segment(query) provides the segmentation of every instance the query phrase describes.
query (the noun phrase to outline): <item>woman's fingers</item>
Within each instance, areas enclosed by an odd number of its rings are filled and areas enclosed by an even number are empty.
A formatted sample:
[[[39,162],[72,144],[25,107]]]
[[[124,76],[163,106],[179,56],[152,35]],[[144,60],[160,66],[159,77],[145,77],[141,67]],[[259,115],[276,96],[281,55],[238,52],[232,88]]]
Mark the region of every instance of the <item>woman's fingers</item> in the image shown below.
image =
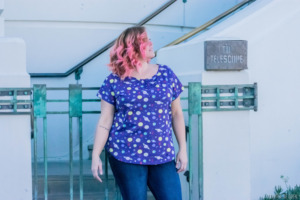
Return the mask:
[[[188,164],[186,152],[180,152],[182,151],[178,152],[176,159],[176,166],[178,174],[180,172],[181,172],[185,171],[187,167],[187,162]]]
[[[102,182],[102,180],[99,176],[99,174],[102,175],[103,173],[102,167],[102,163],[100,159],[98,157],[94,159],[93,157],[92,164],[92,170],[91,168],[93,176],[93,177],[99,181],[100,182]]]
[[[102,179],[99,177],[99,174],[98,174],[98,169],[92,169],[93,177],[98,180],[99,182],[102,182]],[[100,169],[99,170],[100,171]],[[100,167],[99,167],[100,168]],[[102,168],[102,167],[101,168]],[[102,170],[102,169],[101,169]]]
[[[180,168],[179,167],[177,168],[179,170],[177,171],[179,173],[179,172],[182,172],[186,170],[187,163],[186,162],[180,162]],[[179,169],[178,168],[179,168]]]
[[[178,158],[176,160],[176,167],[175,165],[176,169],[178,169],[180,168],[180,162]]]
[[[97,172],[95,175],[93,175],[95,179],[96,179],[100,182],[102,182],[101,178],[99,176]]]
[[[98,169],[99,167],[99,171],[100,175],[103,175],[102,164],[103,163],[100,163]]]

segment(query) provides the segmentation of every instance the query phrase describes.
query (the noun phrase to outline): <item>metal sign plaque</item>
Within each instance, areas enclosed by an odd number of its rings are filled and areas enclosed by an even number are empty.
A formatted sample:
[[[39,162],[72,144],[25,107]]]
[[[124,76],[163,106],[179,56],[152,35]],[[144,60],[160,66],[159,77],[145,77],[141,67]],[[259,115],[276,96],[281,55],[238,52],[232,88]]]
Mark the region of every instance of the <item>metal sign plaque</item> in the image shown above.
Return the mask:
[[[245,40],[215,40],[213,41],[205,41],[204,45],[205,51],[205,70],[240,70],[247,69],[247,41]]]

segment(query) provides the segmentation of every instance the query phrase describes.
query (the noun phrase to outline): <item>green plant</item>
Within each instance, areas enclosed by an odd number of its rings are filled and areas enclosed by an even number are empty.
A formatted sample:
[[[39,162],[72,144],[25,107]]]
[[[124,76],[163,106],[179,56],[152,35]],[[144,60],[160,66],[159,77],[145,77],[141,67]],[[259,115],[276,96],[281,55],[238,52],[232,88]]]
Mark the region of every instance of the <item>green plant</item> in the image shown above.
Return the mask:
[[[289,186],[288,183],[289,177],[284,177],[283,174],[280,178],[282,179],[285,184],[286,188],[286,190],[284,191],[281,186],[275,186],[274,193],[273,195],[265,195],[265,196],[260,198],[260,200],[300,200],[300,186],[296,185],[293,187]]]

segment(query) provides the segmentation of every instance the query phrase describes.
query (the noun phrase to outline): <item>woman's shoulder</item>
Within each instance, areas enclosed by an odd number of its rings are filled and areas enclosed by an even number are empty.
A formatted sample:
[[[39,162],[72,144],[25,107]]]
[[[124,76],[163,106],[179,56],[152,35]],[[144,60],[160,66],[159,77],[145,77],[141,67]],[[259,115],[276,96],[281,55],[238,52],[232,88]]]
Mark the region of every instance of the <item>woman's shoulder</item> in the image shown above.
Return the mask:
[[[173,71],[168,65],[158,64],[159,66],[159,70],[161,70],[163,72],[167,73],[168,75],[172,75],[174,72]]]
[[[157,64],[158,66],[158,70],[165,71],[169,71],[170,69],[170,67],[166,65],[162,64]]]
[[[117,83],[120,82],[120,78],[115,74],[113,73],[109,73],[111,74],[107,75],[102,83],[102,86],[106,85],[107,86],[113,87],[116,86]]]
[[[118,75],[114,73],[110,73],[110,74],[106,76],[105,80],[118,80],[120,79]],[[112,82],[113,81],[111,81],[111,82]],[[116,81],[114,81],[114,82],[115,82]]]

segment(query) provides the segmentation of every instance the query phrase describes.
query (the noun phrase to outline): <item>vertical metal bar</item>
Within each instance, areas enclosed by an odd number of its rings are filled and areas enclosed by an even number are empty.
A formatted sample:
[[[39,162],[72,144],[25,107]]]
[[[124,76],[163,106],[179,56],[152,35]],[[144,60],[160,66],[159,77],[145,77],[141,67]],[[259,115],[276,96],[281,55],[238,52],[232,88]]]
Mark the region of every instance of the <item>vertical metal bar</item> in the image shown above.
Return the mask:
[[[189,132],[188,136],[189,146],[189,200],[192,200],[193,192],[192,188],[193,178],[193,170],[192,166],[193,161],[192,150],[192,116],[193,115],[189,114],[188,122]]]
[[[13,91],[13,112],[16,113],[17,111],[17,91],[15,88]]]
[[[46,107],[46,85],[42,84],[44,85],[33,85],[33,113],[35,120],[35,147],[35,151],[37,151],[37,124],[37,117],[40,117],[44,119],[43,122],[43,130],[44,148],[44,156],[45,170],[44,189],[44,195],[46,200],[48,195],[47,186],[47,136],[47,127],[46,114],[47,116]],[[36,175],[37,173],[37,152],[35,152],[35,161]],[[37,182],[37,178],[36,176],[36,180]],[[37,199],[37,195],[36,193],[36,197]]]
[[[80,164],[79,162],[80,166],[80,200],[83,200],[83,148],[82,131],[82,117],[78,117],[79,123],[78,122],[79,128],[79,150]]]
[[[109,191],[108,184],[108,155],[107,151],[104,150],[105,158],[105,200],[108,200],[108,195]]]
[[[220,89],[218,86],[216,89],[216,105],[218,111],[220,107]]]
[[[236,85],[235,90],[235,107],[237,110],[238,106],[238,88]]]
[[[202,113],[198,115],[198,184],[199,196],[199,200],[203,200],[203,134],[202,117]]]
[[[37,162],[37,119],[38,118],[34,117],[34,199],[37,200],[38,196],[38,186],[37,165],[38,167]]]
[[[48,198],[48,173],[47,156],[47,118],[45,117],[43,117],[43,125],[44,141],[44,171],[45,169],[44,174],[45,172],[44,179],[44,192],[45,200],[49,199]]]
[[[188,100],[189,120],[189,160],[190,158],[189,171],[190,178],[189,187],[189,193],[190,191],[189,199],[192,200],[193,193],[192,189],[193,181],[193,174],[192,167],[193,163],[192,158],[192,136],[191,138],[192,132],[192,116],[193,114],[201,115],[202,115],[202,95],[201,90],[202,92],[202,86],[201,82],[189,82],[188,87]],[[199,186],[199,192],[198,190],[199,196],[201,192]],[[198,154],[199,156],[200,152],[198,152]],[[201,120],[202,122],[202,117]]]
[[[73,138],[72,133],[72,117],[69,117],[69,168],[70,178],[69,176],[70,180],[70,200],[73,200],[73,141],[72,136]]]
[[[257,98],[258,98],[257,93],[257,84],[255,81],[254,86],[254,111],[257,111],[258,107]]]
[[[79,137],[79,172],[80,170],[79,180],[80,200],[83,200],[83,161],[82,142],[82,86],[80,85],[74,84],[70,84],[69,87],[69,116],[72,122],[72,117],[77,117]],[[70,157],[72,152],[74,152],[70,150]],[[70,131],[72,128],[70,124],[70,126]],[[72,137],[72,135],[70,132],[70,137]],[[70,188],[70,192],[71,194],[71,190]],[[72,192],[72,196],[73,198],[73,194]]]

